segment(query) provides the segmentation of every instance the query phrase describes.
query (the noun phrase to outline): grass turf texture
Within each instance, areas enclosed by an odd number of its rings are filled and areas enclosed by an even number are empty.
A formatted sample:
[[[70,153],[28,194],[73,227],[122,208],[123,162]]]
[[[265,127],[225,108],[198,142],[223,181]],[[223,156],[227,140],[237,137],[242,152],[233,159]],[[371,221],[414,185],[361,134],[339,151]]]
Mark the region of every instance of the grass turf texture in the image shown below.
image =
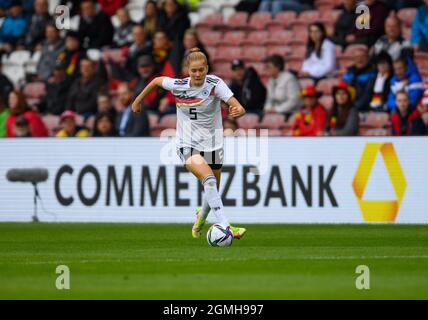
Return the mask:
[[[191,225],[174,224],[170,225],[152,224],[24,224],[2,223],[0,227],[0,298],[100,299],[104,298],[123,299],[340,299],[428,299],[428,226],[398,225],[248,225],[248,234],[241,241],[235,241],[231,248],[213,248],[208,246],[205,237],[198,239],[191,238]],[[56,266],[65,263],[70,269],[71,290],[55,290]],[[363,264],[370,268],[371,290],[356,290],[356,267]]]

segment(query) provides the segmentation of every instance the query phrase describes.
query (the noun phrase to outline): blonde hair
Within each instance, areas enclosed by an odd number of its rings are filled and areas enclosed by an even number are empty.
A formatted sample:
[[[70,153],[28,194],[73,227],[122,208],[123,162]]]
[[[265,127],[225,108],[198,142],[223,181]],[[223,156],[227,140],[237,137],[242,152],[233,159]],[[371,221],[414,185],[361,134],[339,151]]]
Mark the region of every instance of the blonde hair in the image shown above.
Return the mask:
[[[195,47],[195,48],[190,49],[185,59],[185,65],[188,66],[189,66],[191,62],[200,60],[204,60],[205,64],[208,65],[208,60],[206,56],[199,48]]]

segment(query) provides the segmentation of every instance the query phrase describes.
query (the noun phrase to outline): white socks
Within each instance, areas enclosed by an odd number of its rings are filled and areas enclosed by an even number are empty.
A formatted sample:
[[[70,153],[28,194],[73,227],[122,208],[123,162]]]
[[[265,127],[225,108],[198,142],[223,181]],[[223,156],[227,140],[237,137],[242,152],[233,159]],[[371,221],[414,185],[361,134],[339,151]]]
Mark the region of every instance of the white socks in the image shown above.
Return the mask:
[[[205,209],[207,211],[206,215],[208,215],[209,209],[212,209],[219,223],[229,225],[229,223],[224,214],[223,204],[219,193],[217,189],[215,176],[211,175],[205,178],[202,182],[204,188],[205,194],[205,198],[204,205],[207,201],[209,208],[206,208]],[[203,206],[202,212],[202,216],[204,216],[204,210]]]

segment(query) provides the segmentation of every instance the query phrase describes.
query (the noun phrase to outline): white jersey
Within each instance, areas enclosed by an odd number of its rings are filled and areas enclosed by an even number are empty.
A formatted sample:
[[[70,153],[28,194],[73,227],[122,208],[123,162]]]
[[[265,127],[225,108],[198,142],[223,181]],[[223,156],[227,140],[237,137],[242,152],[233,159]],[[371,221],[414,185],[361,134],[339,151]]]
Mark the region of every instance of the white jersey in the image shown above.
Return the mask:
[[[172,92],[176,99],[177,113],[177,129],[178,147],[190,147],[200,151],[213,151],[223,147],[223,129],[221,111],[221,100],[226,102],[233,96],[232,92],[222,79],[213,75],[207,75],[204,84],[199,87],[190,87],[190,77],[183,79],[176,79],[165,77],[162,84],[163,88]]]

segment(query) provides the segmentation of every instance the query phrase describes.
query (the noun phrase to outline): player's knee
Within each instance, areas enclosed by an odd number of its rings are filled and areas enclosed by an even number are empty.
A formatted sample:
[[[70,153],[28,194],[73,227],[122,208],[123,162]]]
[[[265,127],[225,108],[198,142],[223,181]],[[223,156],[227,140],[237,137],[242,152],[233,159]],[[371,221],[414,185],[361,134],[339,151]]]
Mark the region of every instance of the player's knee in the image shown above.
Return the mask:
[[[206,177],[205,177],[202,182],[203,185],[208,187],[212,187],[216,188],[217,186],[217,182],[215,176],[211,175],[210,175]]]

